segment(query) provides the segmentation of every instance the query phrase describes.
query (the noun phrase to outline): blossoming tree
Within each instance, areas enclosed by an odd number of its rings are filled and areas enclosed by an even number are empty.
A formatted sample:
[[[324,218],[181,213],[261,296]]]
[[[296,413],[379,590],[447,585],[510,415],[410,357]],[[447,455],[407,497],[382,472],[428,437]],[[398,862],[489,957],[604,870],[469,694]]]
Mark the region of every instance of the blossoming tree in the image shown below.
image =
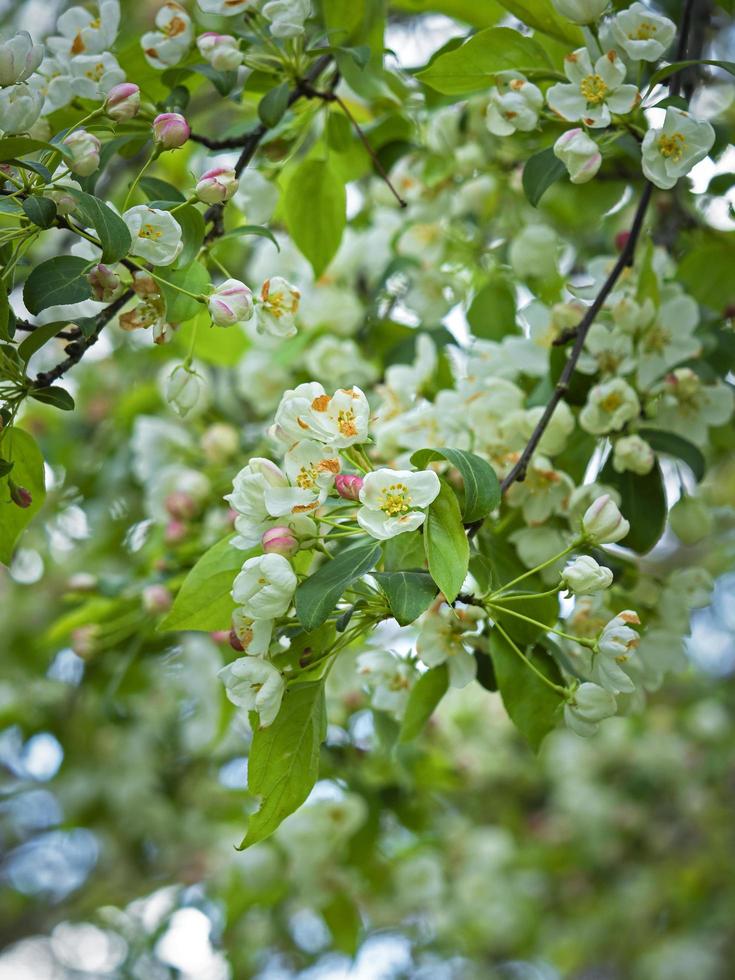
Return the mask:
[[[704,606],[727,559],[709,547],[732,502],[733,241],[728,204],[734,63],[714,57],[728,17],[703,0],[658,5],[579,0],[470,4],[326,0],[170,0],[155,10],[104,0],[64,9],[48,37],[18,30],[0,43],[0,341],[0,555],[17,583],[63,579],[68,601],[38,644],[46,656],[68,647],[114,692],[164,648],[199,631],[215,651],[221,688],[229,700],[211,750],[247,754],[250,807],[242,847],[257,845],[304,803],[314,787],[331,716],[328,706],[348,675],[383,744],[405,752],[452,688],[498,693],[508,716],[534,751],[560,726],[587,738],[609,717],[646,712],[646,696],[682,667],[691,609]],[[409,10],[456,15],[418,66],[385,41]],[[131,42],[120,32],[121,8],[141,29]],[[69,525],[70,500],[86,518],[78,536]],[[114,558],[85,543],[91,524]],[[75,568],[70,545],[87,554]]]

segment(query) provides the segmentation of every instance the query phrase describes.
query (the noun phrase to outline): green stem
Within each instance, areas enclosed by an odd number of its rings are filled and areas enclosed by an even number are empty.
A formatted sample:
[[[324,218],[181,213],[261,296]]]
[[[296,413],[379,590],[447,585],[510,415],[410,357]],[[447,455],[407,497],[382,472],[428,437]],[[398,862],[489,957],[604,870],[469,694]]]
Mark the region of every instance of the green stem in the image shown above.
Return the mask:
[[[549,632],[584,646],[592,647],[594,642],[585,638],[574,636],[569,634],[510,609],[492,602],[486,602],[488,609],[496,608],[500,610],[503,614],[512,616],[525,622],[541,629],[545,632]]]
[[[556,693],[566,700],[569,691],[565,688],[555,684],[547,677],[531,662],[499,624],[495,622],[495,627],[501,634],[517,655],[518,655],[528,668],[532,670],[539,679]]]
[[[499,596],[494,600],[494,604],[527,599],[535,599],[542,598],[559,593],[559,589],[555,587],[547,591],[535,593],[523,593]]]
[[[159,155],[160,151],[159,146],[154,146],[149,157],[139,172],[134,179],[127,192],[123,206],[121,210],[124,212],[127,210],[129,202],[141,179],[151,165]]]
[[[573,543],[558,554],[554,555],[545,562],[531,569],[517,577],[510,582],[506,583],[497,590],[489,597],[492,599],[506,591],[510,588],[526,578],[539,572],[564,557],[575,549],[577,543]]]

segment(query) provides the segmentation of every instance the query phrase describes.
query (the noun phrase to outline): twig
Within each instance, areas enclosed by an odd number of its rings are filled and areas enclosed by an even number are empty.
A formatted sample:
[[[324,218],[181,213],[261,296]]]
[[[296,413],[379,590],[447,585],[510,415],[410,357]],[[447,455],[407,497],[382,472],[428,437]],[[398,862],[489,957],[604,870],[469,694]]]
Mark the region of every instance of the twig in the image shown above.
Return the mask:
[[[401,208],[407,208],[407,203],[399,194],[393,185],[383,165],[371,145],[365,133],[343,100],[334,92],[334,100],[341,108],[349,120],[371,159],[375,168],[392,193]]]
[[[77,339],[81,336],[81,332],[78,327],[73,327],[69,330],[63,330],[56,334],[55,338],[72,341]],[[15,328],[24,332],[30,333],[38,329],[42,325],[34,324],[21,320],[16,320],[15,324]]]
[[[523,482],[530,461],[554,413],[556,407],[568,390],[571,378],[583,349],[588,332],[608,296],[625,268],[633,264],[636,246],[641,233],[645,217],[653,192],[653,185],[647,181],[637,207],[629,235],[621,253],[594,301],[574,330],[574,345],[549,401],[527,444],[516,463],[500,484],[504,494],[514,482]],[[687,47],[695,0],[686,0],[682,16],[676,60],[683,60]],[[672,95],[679,94],[681,83],[681,72],[677,72],[671,78],[669,89]],[[469,536],[476,534],[480,525],[476,522],[468,527]]]

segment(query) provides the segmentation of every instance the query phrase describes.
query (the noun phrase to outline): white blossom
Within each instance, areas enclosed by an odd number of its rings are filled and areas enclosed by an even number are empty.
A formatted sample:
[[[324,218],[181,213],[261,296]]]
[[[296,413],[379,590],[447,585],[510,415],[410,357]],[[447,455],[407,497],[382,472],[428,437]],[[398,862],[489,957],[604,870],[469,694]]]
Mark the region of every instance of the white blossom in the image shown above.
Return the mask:
[[[222,668],[219,672],[226,689],[227,696],[232,703],[249,711],[257,711],[261,727],[265,728],[274,721],[279,711],[285,687],[285,682],[280,672],[268,661],[252,656],[247,656],[238,659]]]
[[[537,126],[540,112],[543,106],[543,95],[538,87],[529,81],[520,72],[508,71],[496,74],[496,84],[490,91],[486,116],[487,126],[491,133],[500,136],[507,136],[517,131],[528,132]]]
[[[365,531],[379,540],[384,540],[406,531],[414,530],[423,524],[426,517],[424,510],[437,496],[442,486],[436,473],[430,470],[422,471],[393,470],[388,468],[367,473],[358,496],[362,505],[357,515],[358,522]]]
[[[659,188],[670,189],[699,162],[706,157],[712,147],[715,137],[714,128],[705,120],[698,120],[685,111],[674,107],[667,107],[663,127],[649,129],[645,135],[642,144],[642,165],[644,175]]]
[[[127,225],[131,235],[132,242],[130,251],[132,255],[141,257],[155,266],[167,266],[174,262],[183,248],[182,231],[174,216],[167,211],[153,208],[146,205],[137,205],[127,210],[123,215],[123,219]]]
[[[578,735],[588,737],[596,733],[600,721],[612,716],[616,713],[617,705],[614,695],[596,684],[589,682],[585,682],[576,689],[564,705],[564,719],[567,726]]]
[[[611,121],[611,114],[626,114],[641,100],[636,85],[624,84],[626,67],[615,51],[608,51],[596,60],[593,66],[590,56],[586,48],[580,48],[565,56],[564,69],[570,84],[557,83],[547,91],[546,96],[549,107],[562,118],[569,121],[581,121],[588,127],[607,127]]]
[[[254,619],[275,619],[285,614],[290,605],[298,582],[290,562],[280,554],[267,554],[247,559],[233,584],[232,595],[235,602],[242,607],[243,614]]]
[[[610,569],[600,565],[592,556],[582,555],[567,564],[562,574],[562,581],[570,590],[577,594],[591,594],[606,590],[612,584],[613,575]]]
[[[648,6],[640,2],[635,2],[627,9],[619,12],[609,21],[604,24],[601,34],[603,42],[616,46],[632,61],[658,61],[666,52],[674,39],[676,32],[676,25],[668,18],[657,14]]]

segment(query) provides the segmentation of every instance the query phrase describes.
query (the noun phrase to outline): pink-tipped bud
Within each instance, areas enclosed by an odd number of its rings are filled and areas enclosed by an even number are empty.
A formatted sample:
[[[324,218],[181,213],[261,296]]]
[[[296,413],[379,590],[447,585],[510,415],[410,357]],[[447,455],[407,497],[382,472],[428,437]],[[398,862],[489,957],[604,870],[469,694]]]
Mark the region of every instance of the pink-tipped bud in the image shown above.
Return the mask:
[[[198,513],[199,507],[195,499],[189,494],[184,491],[178,490],[168,494],[165,500],[164,505],[169,515],[175,520],[187,520],[192,518]]]
[[[630,231],[624,230],[617,233],[614,240],[615,246],[618,252],[622,252],[626,246],[630,237]]]
[[[199,199],[205,203],[210,204],[222,203],[230,199],[238,188],[238,181],[234,169],[225,167],[214,167],[203,173],[196,185],[196,193]]]
[[[163,613],[169,610],[172,604],[172,593],[164,586],[159,584],[155,584],[146,587],[143,591],[142,596],[142,601],[144,609],[148,612],[153,613]]]
[[[294,555],[299,549],[299,542],[291,530],[285,526],[278,526],[268,530],[263,534],[262,539],[263,550],[267,554],[275,553],[287,557]]]
[[[167,525],[164,534],[164,539],[166,543],[172,545],[177,544],[186,538],[188,531],[186,524],[178,520],[171,520]]]
[[[188,140],[191,130],[184,116],[178,113],[165,113],[157,115],[152,124],[154,140],[166,149],[174,149],[180,147]]]
[[[26,488],[16,484],[11,480],[9,480],[9,485],[11,500],[18,506],[24,509],[30,507],[33,500],[31,492]]]
[[[230,635],[231,631],[227,630],[219,630],[215,631],[211,631],[209,635],[213,642],[218,643],[222,643],[229,642]]]
[[[105,265],[101,263],[91,269],[87,276],[93,298],[99,301],[108,303],[115,299],[119,293],[121,288],[121,281],[117,274]]]
[[[335,478],[335,487],[340,497],[350,500],[358,500],[360,491],[363,484],[363,478],[357,475],[351,474],[338,474]]]
[[[105,112],[110,118],[116,121],[125,121],[134,117],[139,111],[141,100],[139,86],[133,83],[125,82],[111,88],[104,103]]]

